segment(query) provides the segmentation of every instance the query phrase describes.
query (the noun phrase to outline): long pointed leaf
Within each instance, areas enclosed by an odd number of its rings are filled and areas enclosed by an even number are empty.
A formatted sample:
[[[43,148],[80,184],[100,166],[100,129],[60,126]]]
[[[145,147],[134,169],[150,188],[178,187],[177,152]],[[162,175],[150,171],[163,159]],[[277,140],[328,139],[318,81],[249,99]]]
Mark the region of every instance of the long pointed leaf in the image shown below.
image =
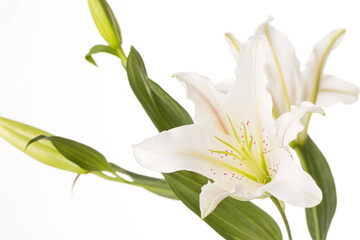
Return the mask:
[[[56,136],[50,136],[40,135],[29,141],[26,147],[28,147],[39,142],[44,142],[48,141],[52,143],[60,154],[61,154],[67,159],[84,169],[101,177],[103,177],[109,180],[116,181],[142,187],[151,192],[160,196],[172,199],[178,199],[165,180],[141,175],[124,169],[112,163],[109,163],[101,153],[90,147],[81,143],[68,139]],[[134,181],[127,181],[118,176],[111,177],[103,174],[104,171],[115,174],[116,171],[130,177]]]
[[[93,54],[102,53],[108,53],[118,57],[118,52],[114,49],[109,46],[101,45],[97,45],[93,47],[92,47],[89,52],[85,57],[86,60],[96,66],[98,65],[96,63],[92,56]]]
[[[155,101],[158,106],[159,109],[168,120],[170,123],[171,127],[176,127],[188,124],[192,124],[193,123],[192,119],[188,113],[184,110],[180,104],[179,104],[169,95],[156,83],[151,80],[150,79],[149,83],[154,96]]]
[[[52,136],[40,135],[30,141],[27,145],[28,146],[34,143],[42,140],[46,140],[51,142],[62,155],[71,161],[84,169],[88,171],[107,171],[112,172],[113,170],[110,166],[105,157],[101,153],[90,147],[78,142],[68,139],[56,136]]]
[[[192,123],[192,120],[188,113],[173,99],[155,83],[148,78],[143,60],[138,52],[132,47],[128,57],[126,71],[127,69],[128,78],[131,88],[146,112],[158,130],[162,131],[183,125]]]
[[[323,199],[321,203],[315,207],[306,209],[306,215],[308,227],[311,235],[314,240],[325,240],[332,220],[335,213],[337,202],[335,183],[329,166],[324,156],[312,140],[308,137],[304,144],[302,146],[296,145],[294,147],[301,161],[302,166],[314,179],[323,192]]]

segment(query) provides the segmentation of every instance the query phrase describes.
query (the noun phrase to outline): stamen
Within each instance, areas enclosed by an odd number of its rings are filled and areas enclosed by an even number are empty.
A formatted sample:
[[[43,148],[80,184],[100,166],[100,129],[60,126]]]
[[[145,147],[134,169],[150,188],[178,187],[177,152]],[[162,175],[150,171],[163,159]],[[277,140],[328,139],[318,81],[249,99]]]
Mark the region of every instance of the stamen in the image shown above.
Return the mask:
[[[249,142],[248,145],[249,150],[251,151],[252,144],[253,140],[253,137],[252,134]]]
[[[254,181],[257,181],[257,177],[255,177],[249,173],[248,173],[237,168],[236,168],[224,163],[220,164],[225,166],[223,167],[229,168],[236,172],[237,172],[246,177]],[[223,154],[227,153],[237,159],[241,161],[244,160],[237,155],[236,154],[223,151],[218,151],[209,149],[207,150],[212,151],[216,153]]]
[[[269,174],[268,172],[264,154],[270,151],[266,148],[268,145],[262,138],[262,136],[259,137],[259,146],[255,145],[254,136],[249,132],[247,128],[250,124],[250,121],[242,122],[242,126],[240,129],[243,133],[240,139],[234,125],[229,116],[227,116],[233,133],[233,136],[236,140],[238,144],[236,147],[224,140],[214,135],[215,138],[231,150],[220,151],[220,150],[209,150],[214,153],[218,153],[222,159],[230,160],[226,157],[231,157],[232,160],[239,160],[241,168],[245,167],[244,172],[236,167],[230,167],[235,169],[239,172],[244,176],[259,183],[263,183],[267,182]],[[262,150],[260,154],[261,159],[258,159],[258,156],[253,152],[253,148],[260,149]],[[261,129],[261,133],[265,129]],[[263,162],[265,162],[265,166],[264,167]],[[264,144],[266,147],[263,149]]]
[[[245,140],[246,144],[248,145],[247,131],[247,130],[244,123],[242,123],[243,125]]]
[[[214,137],[222,143],[229,147],[235,151],[240,155],[242,155],[240,151],[239,153],[239,150],[235,147],[221,139],[215,136]],[[216,152],[215,150],[214,152]]]
[[[237,140],[239,144],[241,143],[236,131],[232,122],[230,118],[229,117],[228,115],[227,117],[230,123],[233,133],[234,133],[235,137]]]

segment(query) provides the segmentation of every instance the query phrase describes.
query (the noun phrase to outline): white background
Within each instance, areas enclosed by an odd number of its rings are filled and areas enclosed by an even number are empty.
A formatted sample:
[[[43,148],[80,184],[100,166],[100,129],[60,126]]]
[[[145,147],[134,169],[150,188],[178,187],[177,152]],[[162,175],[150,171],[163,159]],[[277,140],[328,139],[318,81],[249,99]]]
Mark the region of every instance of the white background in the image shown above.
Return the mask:
[[[149,175],[161,176],[139,167],[133,158],[131,145],[157,133],[132,93],[119,60],[110,55],[102,54],[95,56],[99,69],[84,61],[84,56],[93,45],[105,44],[93,23],[86,1],[62,0],[0,0],[0,115],[12,119],[38,127],[51,133],[76,140],[91,146],[103,153],[109,160],[125,168]],[[242,42],[254,32],[256,26],[266,19],[269,14],[275,17],[273,25],[285,33],[296,47],[298,57],[304,65],[314,44],[333,28],[343,27],[348,30],[343,42],[332,54],[324,71],[359,85],[360,17],[355,1],[184,1],[139,1],[109,0],[122,29],[124,51],[128,52],[130,45],[134,45],[144,58],[149,76],[160,84],[193,114],[193,104],[186,99],[184,88],[170,75],[179,71],[193,71],[208,76],[216,82],[233,75],[235,64],[224,38],[224,33],[231,30]],[[214,240],[222,238],[179,202],[158,197],[139,188],[111,182],[89,175],[80,178],[72,195],[71,187],[75,174],[51,168],[32,159],[0,138],[0,240],[44,240],[121,239],[132,240],[155,239],[201,239]],[[311,121],[310,133],[330,163],[337,186],[338,200],[337,211],[327,239],[358,239],[358,218],[360,212],[358,187],[360,163],[359,159],[360,105],[356,103],[350,106],[338,105],[326,110],[326,117],[316,116]],[[287,205],[286,209],[295,239],[310,239],[307,229],[303,209]],[[260,204],[276,219],[285,234],[282,221],[270,200],[259,200]]]

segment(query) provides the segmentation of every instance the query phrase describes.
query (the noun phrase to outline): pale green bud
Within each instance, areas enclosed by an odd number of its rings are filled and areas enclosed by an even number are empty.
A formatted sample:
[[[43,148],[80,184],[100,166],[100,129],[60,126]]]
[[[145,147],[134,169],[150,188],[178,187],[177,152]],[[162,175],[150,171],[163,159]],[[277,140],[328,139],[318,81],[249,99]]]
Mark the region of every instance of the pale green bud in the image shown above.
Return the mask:
[[[45,135],[50,136],[51,134],[36,128],[14,121],[0,117],[0,136],[17,148],[33,158],[43,163],[56,168],[64,170],[81,174],[87,173],[87,171],[80,167],[63,156],[53,145],[50,141],[41,141],[35,142],[30,145],[26,147],[30,140],[40,135]]]
[[[100,33],[106,42],[108,43],[110,47],[115,48],[120,48],[122,41],[120,28],[116,19],[108,3],[104,0],[88,0],[90,10],[96,25]]]

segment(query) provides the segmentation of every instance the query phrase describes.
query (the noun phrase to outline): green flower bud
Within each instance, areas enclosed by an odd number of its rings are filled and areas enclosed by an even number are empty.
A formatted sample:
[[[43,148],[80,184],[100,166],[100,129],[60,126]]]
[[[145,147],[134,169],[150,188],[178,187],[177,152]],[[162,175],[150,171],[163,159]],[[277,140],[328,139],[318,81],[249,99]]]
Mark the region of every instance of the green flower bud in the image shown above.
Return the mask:
[[[120,28],[116,19],[108,3],[104,0],[88,0],[89,7],[94,20],[97,27],[104,40],[108,43],[110,47],[115,48],[120,48],[122,41]]]
[[[24,152],[28,155],[37,160],[43,163],[56,168],[64,170],[81,174],[87,173],[87,171],[80,167],[63,156],[53,145],[50,141],[41,141],[35,142],[30,145],[26,148],[27,145],[30,140],[40,135],[46,135],[50,136],[51,134],[36,128],[14,121],[0,117],[0,136],[20,150]]]

